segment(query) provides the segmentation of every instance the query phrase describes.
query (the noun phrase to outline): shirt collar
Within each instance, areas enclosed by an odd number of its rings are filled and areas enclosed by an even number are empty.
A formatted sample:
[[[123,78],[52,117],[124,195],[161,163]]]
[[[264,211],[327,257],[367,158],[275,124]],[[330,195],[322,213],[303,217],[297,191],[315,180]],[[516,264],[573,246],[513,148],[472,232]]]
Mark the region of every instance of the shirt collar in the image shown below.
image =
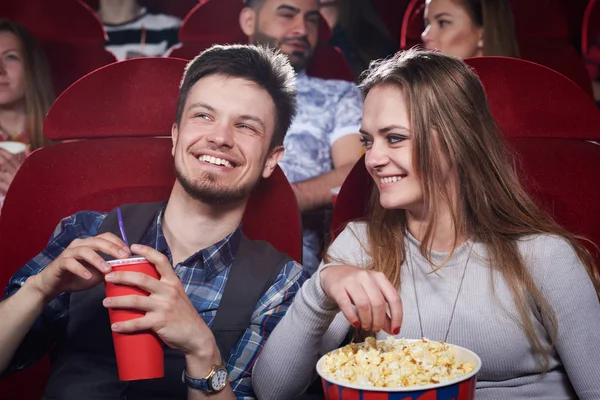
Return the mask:
[[[231,266],[240,244],[242,236],[241,223],[234,231],[218,242],[198,251],[190,256],[180,264],[184,266],[189,267],[205,268],[205,280],[210,280],[227,268]],[[156,221],[156,250],[166,255],[172,263],[172,256],[162,229],[162,218],[166,205],[158,214]]]

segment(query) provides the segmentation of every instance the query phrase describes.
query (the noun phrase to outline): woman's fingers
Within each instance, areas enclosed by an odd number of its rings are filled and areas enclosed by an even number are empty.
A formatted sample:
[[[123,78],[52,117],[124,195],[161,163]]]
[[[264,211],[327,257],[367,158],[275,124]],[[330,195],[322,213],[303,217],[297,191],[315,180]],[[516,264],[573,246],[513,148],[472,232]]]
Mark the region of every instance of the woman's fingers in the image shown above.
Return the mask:
[[[377,280],[383,296],[389,310],[389,317],[387,314],[387,310],[384,310],[385,315],[390,327],[384,327],[387,332],[396,335],[399,333],[402,324],[403,316],[403,310],[401,298],[398,291],[383,274],[377,273],[374,278]]]
[[[380,331],[384,326],[386,315],[386,301],[382,293],[382,290],[378,281],[373,278],[374,273],[369,273],[367,277],[361,282],[364,290],[367,296],[370,307],[370,323],[369,328],[376,332]],[[361,319],[364,328],[367,321]]]

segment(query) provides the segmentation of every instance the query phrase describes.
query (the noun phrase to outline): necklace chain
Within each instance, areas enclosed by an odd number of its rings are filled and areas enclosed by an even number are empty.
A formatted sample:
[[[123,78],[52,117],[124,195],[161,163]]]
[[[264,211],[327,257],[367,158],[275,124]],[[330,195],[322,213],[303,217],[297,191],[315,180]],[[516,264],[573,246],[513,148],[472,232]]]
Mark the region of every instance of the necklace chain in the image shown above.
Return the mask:
[[[444,342],[447,342],[447,340],[453,320],[457,304],[462,288],[467,268],[470,258],[472,250],[472,246],[471,244],[466,260],[461,278],[456,297],[454,301],[447,329],[446,330],[444,338]],[[416,284],[415,273],[415,269],[414,264],[412,260],[412,252],[409,244],[408,252],[414,293],[421,336],[422,338],[425,337],[424,332],[418,298]]]

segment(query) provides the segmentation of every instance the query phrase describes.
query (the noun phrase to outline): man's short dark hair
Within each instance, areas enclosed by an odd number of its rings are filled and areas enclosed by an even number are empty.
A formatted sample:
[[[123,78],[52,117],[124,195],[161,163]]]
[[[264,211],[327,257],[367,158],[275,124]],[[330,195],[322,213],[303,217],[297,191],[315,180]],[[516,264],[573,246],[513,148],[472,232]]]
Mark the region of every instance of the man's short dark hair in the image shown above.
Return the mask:
[[[276,114],[275,126],[270,148],[282,145],[286,134],[296,113],[296,100],[295,73],[286,56],[278,51],[271,48],[251,45],[215,45],[200,54],[186,66],[179,93],[176,118],[176,124],[180,125],[188,95],[191,89],[200,79],[212,75],[220,75],[245,79],[254,83],[268,92],[274,102]]]
[[[244,0],[244,2],[243,2],[245,7],[249,7],[255,10],[256,11],[260,10],[266,1],[267,0]]]

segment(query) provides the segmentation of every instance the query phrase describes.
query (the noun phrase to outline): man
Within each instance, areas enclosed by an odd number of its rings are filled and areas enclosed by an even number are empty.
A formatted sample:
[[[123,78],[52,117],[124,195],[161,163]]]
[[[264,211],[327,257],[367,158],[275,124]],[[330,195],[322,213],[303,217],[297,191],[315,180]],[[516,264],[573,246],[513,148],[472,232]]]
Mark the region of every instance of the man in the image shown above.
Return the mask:
[[[298,74],[297,82],[298,94],[298,113],[287,135],[285,143],[285,154],[280,165],[293,186],[301,211],[305,213],[331,204],[331,189],[340,186],[361,154],[361,150],[358,133],[362,115],[362,97],[354,83],[336,80],[325,80],[306,76],[305,69],[309,64],[317,44],[320,17],[318,0],[248,0],[240,15],[240,26],[252,43],[269,45],[278,48],[289,57],[291,63]],[[303,266],[313,273],[319,264],[321,241],[319,232],[314,229],[304,229]],[[307,228],[307,218],[304,218],[304,227]]]
[[[300,265],[292,261],[273,262],[272,254],[281,255],[261,242],[252,242],[242,236],[240,224],[250,192],[258,181],[271,175],[283,153],[282,142],[295,112],[294,73],[286,57],[271,50],[252,46],[214,46],[188,64],[180,89],[176,119],[172,129],[173,153],[177,178],[166,206],[160,206],[150,217],[140,241],[129,247],[114,233],[99,234],[108,218],[106,213],[84,211],[67,218],[60,223],[46,248],[11,278],[0,306],[0,371],[10,372],[30,365],[52,347],[52,373],[45,391],[48,398],[69,399],[159,399],[184,398],[193,399],[254,399],[251,383],[251,367],[265,340],[287,309],[306,276]],[[165,379],[126,383],[118,381],[114,354],[112,350],[111,330],[122,333],[153,331],[165,344]],[[227,285],[242,272],[253,275],[263,268],[261,254],[269,254],[268,261],[275,264],[274,273],[249,308],[248,318],[225,355],[218,345],[223,337],[211,332],[218,318],[237,311],[219,306],[228,294],[236,309],[246,307],[239,303],[249,288],[232,294]],[[112,272],[99,252],[117,258],[126,258],[133,254],[143,256],[155,265],[161,277],[157,280],[138,273]],[[137,287],[150,293],[150,297],[130,296],[105,298],[103,280]],[[145,317],[110,325],[106,308],[131,308],[146,311]],[[217,370],[221,379],[228,373],[229,383],[221,387],[207,386]],[[241,254],[251,254],[255,257],[247,269],[232,268],[244,262]],[[222,335],[230,335],[232,329],[223,329]],[[134,205],[134,211],[149,205]],[[188,387],[182,383],[182,374]]]
[[[165,56],[173,46],[178,45],[178,33],[181,22],[179,18],[169,15],[150,12],[139,4],[137,0],[99,0],[98,15],[105,27],[108,38],[106,45],[107,50],[111,51],[119,61],[132,58],[151,56]]]

